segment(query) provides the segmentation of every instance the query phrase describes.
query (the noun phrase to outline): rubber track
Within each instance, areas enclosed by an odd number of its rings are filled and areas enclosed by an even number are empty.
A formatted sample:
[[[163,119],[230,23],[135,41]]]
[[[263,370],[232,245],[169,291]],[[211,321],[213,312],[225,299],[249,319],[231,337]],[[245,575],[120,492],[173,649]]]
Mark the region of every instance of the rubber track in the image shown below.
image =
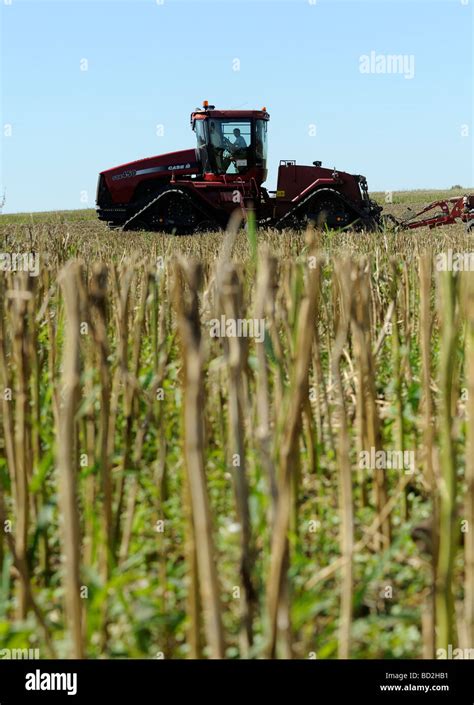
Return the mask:
[[[364,222],[368,221],[367,214],[352,203],[339,192],[336,189],[324,188],[322,189],[317,189],[313,191],[299,203],[281,217],[276,223],[274,227],[277,228],[281,228],[284,221],[296,213],[313,197],[318,194],[329,194],[333,195],[345,204],[353,211],[355,211]],[[368,217],[374,220],[373,215]],[[353,224],[358,221],[352,221]]]
[[[168,188],[150,201],[123,224],[122,231],[126,230],[131,223],[163,198],[171,193],[177,193],[190,202],[193,208],[198,210],[205,215],[206,219],[216,220],[213,216],[209,216],[201,206],[194,201],[186,191],[178,188]]]

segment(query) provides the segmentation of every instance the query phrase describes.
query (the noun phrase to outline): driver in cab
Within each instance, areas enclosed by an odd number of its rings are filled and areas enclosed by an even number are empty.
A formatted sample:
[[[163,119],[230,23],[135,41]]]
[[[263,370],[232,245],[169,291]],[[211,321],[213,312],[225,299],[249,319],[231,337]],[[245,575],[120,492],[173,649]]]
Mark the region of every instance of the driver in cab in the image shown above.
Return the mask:
[[[234,128],[233,133],[235,140],[232,144],[230,140],[226,139],[226,146],[230,153],[234,155],[235,153],[246,149],[247,145],[244,138],[242,136],[239,128]]]
[[[232,143],[229,139],[225,138],[225,146],[228,152],[232,155],[228,162],[227,166],[236,158],[246,156],[247,145],[245,140],[242,135],[239,128],[235,128],[233,131],[235,141]],[[241,166],[245,169],[244,165]],[[240,171],[239,167],[236,168]]]

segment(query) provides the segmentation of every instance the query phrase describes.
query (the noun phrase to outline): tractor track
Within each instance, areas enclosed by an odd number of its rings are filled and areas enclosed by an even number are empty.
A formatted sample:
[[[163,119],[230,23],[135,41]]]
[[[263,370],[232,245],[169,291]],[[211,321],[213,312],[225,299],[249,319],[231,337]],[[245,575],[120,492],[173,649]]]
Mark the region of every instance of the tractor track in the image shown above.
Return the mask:
[[[167,188],[157,196],[147,203],[136,213],[127,220],[122,226],[122,231],[126,231],[133,222],[140,219],[146,212],[162,199],[171,194],[178,194],[185,200],[189,202],[193,210],[198,211],[204,216],[204,221],[214,221],[218,224],[214,217],[210,214],[206,212],[206,210],[191,197],[187,191],[176,187],[171,188]]]
[[[313,191],[280,218],[275,224],[275,228],[280,229],[285,227],[284,222],[291,219],[296,214],[313,198],[317,195],[323,195],[328,194],[344,204],[346,206],[352,211],[359,215],[359,219],[352,221],[349,225],[353,225],[361,220],[367,225],[372,226],[377,225],[379,221],[378,217],[369,216],[341,194],[341,193],[334,189],[328,188],[314,190]]]

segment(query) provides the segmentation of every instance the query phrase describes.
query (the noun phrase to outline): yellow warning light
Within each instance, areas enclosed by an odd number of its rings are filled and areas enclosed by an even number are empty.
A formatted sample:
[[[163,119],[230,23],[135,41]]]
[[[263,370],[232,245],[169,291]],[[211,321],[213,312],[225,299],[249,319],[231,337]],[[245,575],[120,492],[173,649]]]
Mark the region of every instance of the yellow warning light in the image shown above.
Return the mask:
[[[267,110],[266,106],[265,108],[264,106],[262,109],[263,112],[266,112]]]
[[[209,106],[209,102],[208,100],[204,100],[203,102],[203,106],[204,108],[208,108]]]

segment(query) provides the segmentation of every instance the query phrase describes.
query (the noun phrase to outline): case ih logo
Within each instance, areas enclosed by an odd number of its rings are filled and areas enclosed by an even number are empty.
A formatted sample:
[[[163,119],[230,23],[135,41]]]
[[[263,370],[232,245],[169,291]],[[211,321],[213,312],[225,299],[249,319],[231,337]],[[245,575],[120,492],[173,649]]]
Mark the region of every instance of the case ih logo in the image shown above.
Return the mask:
[[[129,170],[113,176],[112,175],[112,180],[116,181],[119,180],[129,178],[136,176],[136,170]]]
[[[182,170],[191,168],[189,163],[186,164],[174,165],[169,166],[168,169],[173,171],[176,170]]]

